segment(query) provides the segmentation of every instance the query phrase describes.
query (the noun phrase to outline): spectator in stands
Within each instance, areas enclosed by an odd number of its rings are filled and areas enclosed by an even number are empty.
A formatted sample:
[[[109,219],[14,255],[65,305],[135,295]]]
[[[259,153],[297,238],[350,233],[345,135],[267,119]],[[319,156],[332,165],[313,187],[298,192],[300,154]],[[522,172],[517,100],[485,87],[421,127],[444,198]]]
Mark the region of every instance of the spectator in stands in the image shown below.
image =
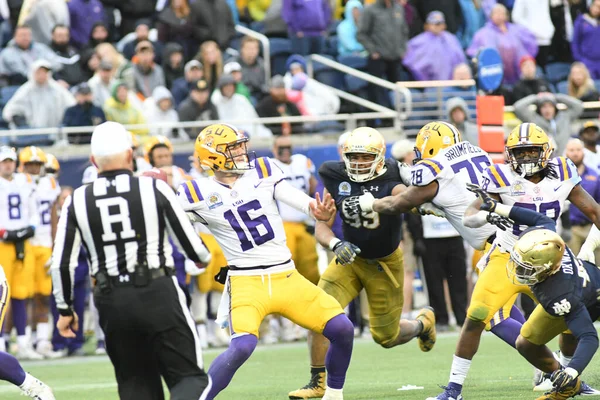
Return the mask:
[[[391,0],[376,0],[376,2],[368,6],[364,10],[360,20],[357,35],[357,39],[365,48],[369,54],[367,66],[367,72],[377,77],[384,78],[391,82],[400,81],[401,60],[405,54],[408,38],[408,27],[404,18],[404,10],[402,6]],[[369,100],[387,107],[392,108],[387,92],[383,87],[370,84],[368,88],[369,92]]]
[[[112,121],[127,125],[145,124],[146,121],[141,110],[129,100],[129,93],[128,86],[124,81],[116,79],[113,83],[110,97],[106,101],[103,107],[104,112],[108,121]],[[148,134],[148,128],[142,129],[129,129],[132,133],[139,136]]]
[[[157,0],[135,0],[133,1],[118,1],[116,6],[119,10],[121,15],[120,32],[122,38],[127,34],[136,30],[137,25],[140,20],[150,21],[155,13]]]
[[[265,26],[264,30],[264,34],[270,38],[274,37],[287,38],[288,36],[288,28],[285,22],[282,17],[283,0],[271,0],[271,4],[267,11],[263,22]]]
[[[512,93],[512,103],[530,95],[537,94],[543,92],[550,92],[550,87],[547,81],[543,78],[536,77],[537,70],[536,67],[536,62],[534,58],[530,56],[523,56],[519,64],[521,73],[521,79],[514,85]]]
[[[152,24],[149,19],[141,19],[136,22],[135,32],[135,39],[131,41],[127,42],[123,48],[123,54],[128,60],[132,60],[136,52],[137,47],[139,43],[147,41],[151,42],[155,53],[156,59],[155,61],[160,64],[162,63],[161,57],[162,53],[162,47],[161,43],[149,40],[149,34]]]
[[[409,41],[406,53],[403,60],[403,64],[411,73],[414,79],[418,81],[437,80],[447,80],[451,79],[454,69],[457,65],[465,63],[466,59],[462,48],[456,36],[446,31],[446,27],[444,15],[438,11],[433,11],[427,16],[424,33],[420,34]],[[444,54],[444,62],[440,64],[439,59],[439,54]]]
[[[54,78],[58,81],[63,81],[69,86],[77,85],[85,80],[80,62],[81,57],[73,46],[70,45],[70,32],[68,27],[63,25],[56,25],[52,32],[52,39],[51,48],[57,56],[57,60],[62,64],[61,70],[54,74]]]
[[[100,63],[100,57],[96,54],[95,49],[87,48],[80,52],[81,56],[80,61],[80,65],[82,76],[84,80],[88,80],[95,74],[99,67]]]
[[[169,90],[171,88],[174,81],[179,78],[183,77],[184,73],[184,51],[182,46],[178,43],[167,43],[164,50],[163,60],[163,70],[165,78],[166,86]]]
[[[266,80],[263,60],[259,55],[259,41],[256,39],[245,35],[241,42],[240,51],[240,56],[236,59],[242,68],[242,81],[250,90],[252,96],[257,99],[261,99],[266,91]]]
[[[66,127],[89,126],[96,126],[106,121],[105,114],[101,108],[93,104],[93,96],[90,86],[85,82],[75,86],[75,96],[76,104],[66,109],[62,123],[62,125]],[[89,133],[69,133],[68,138],[69,142],[77,144],[82,143],[89,143],[91,138],[91,132]]]
[[[62,66],[53,52],[48,46],[38,42],[32,41],[32,32],[28,25],[20,25],[15,29],[13,41],[5,48],[0,53],[0,75],[7,79],[9,85],[19,85],[27,81],[33,61],[44,59],[50,65],[54,71],[59,71]]]
[[[475,85],[471,85],[469,86],[457,86],[445,87],[442,89],[443,97],[445,101],[453,97],[460,97],[467,101],[475,103],[476,93]],[[452,80],[468,80],[473,79],[471,68],[466,64],[460,64],[454,68]],[[474,104],[468,107],[471,116],[475,117],[475,106]]]
[[[565,150],[566,144],[571,135],[571,126],[574,121],[577,120],[583,111],[583,103],[579,100],[564,94],[540,93],[537,95],[531,95],[520,100],[514,104],[514,111],[517,117],[524,122],[532,122],[541,127],[556,144],[555,151],[557,155],[563,154]],[[557,103],[560,102],[567,106],[566,110],[558,111]],[[531,105],[537,105],[537,110],[533,112],[530,108]]]
[[[91,89],[93,96],[93,104],[99,107],[103,107],[106,101],[111,95],[111,89],[113,80],[112,75],[113,67],[111,62],[107,60],[104,60],[100,62],[98,70],[91,79],[89,79],[88,83]]]
[[[528,55],[535,57],[538,50],[535,36],[526,28],[508,22],[508,13],[506,7],[498,3],[493,9],[489,22],[481,29],[476,33],[471,44],[466,51],[469,57],[475,57],[479,50],[485,47],[491,47],[498,50],[502,59],[504,70],[504,84],[513,85],[519,78],[519,63],[522,57]]]
[[[199,54],[195,58],[202,62],[204,73],[203,77],[209,85],[211,91],[215,89],[217,82],[223,71],[223,61],[222,52],[215,41],[206,41],[201,45]]]
[[[190,138],[182,128],[176,128],[175,126],[179,121],[179,117],[177,112],[174,108],[173,99],[171,94],[167,88],[163,86],[157,86],[152,93],[152,97],[148,97],[143,104],[143,112],[147,122],[150,127],[150,134],[154,136],[157,135],[163,135],[172,139],[182,139],[189,140]],[[160,126],[156,126],[157,123],[166,125]]]
[[[189,59],[194,56],[198,46],[198,42],[194,35],[194,28],[189,4],[187,0],[172,0],[166,8],[162,10],[158,16],[157,26],[158,34],[158,40],[163,43],[174,42],[178,43],[182,46],[185,59]]]
[[[88,47],[95,48],[100,44],[104,43],[108,43],[110,42],[108,29],[106,25],[103,21],[97,21],[92,27],[89,40],[88,41]]]
[[[403,7],[405,15],[405,20],[409,27],[409,38],[412,38],[423,32],[423,21],[420,16],[413,4],[408,0],[398,0]]]
[[[191,12],[191,16],[193,23],[195,33],[195,37],[198,43],[202,43],[208,40],[214,40],[218,45],[221,51],[225,51],[236,34],[233,17],[231,9],[225,0],[196,0],[190,4]],[[219,79],[216,77],[215,82]]]
[[[462,24],[463,18],[462,10],[458,0],[420,0],[413,3],[422,20],[425,20],[432,11],[441,11],[446,18],[447,30],[455,35],[458,30],[458,27]]]
[[[202,79],[191,83],[189,95],[179,106],[177,111],[179,116],[180,121],[211,121],[218,120],[220,117],[215,106],[210,99],[210,88],[206,80]],[[194,128],[190,129],[185,129],[190,137],[194,137],[200,132],[201,128]]]
[[[600,178],[596,170],[591,168],[586,165],[586,157],[584,151],[584,146],[580,139],[570,139],[567,145],[565,154],[575,165],[581,178],[581,187],[593,197],[596,202],[600,202]],[[568,243],[570,249],[574,254],[578,254],[583,244],[589,235],[593,223],[576,207],[570,207],[569,212],[569,218],[571,226],[571,239]],[[596,259],[600,261],[600,249],[596,249],[595,254]]]
[[[573,60],[571,49],[571,42],[573,34],[573,20],[570,13],[570,8],[568,3],[572,3],[579,0],[556,1],[552,0],[550,3],[550,14],[553,25],[555,29],[553,38],[550,46],[549,61],[556,62],[562,62],[571,63]]]
[[[23,4],[19,18],[19,25],[28,25],[31,29],[33,41],[47,45],[51,44],[51,36],[54,26],[59,25],[69,26],[69,12],[66,2],[53,0],[26,0]]]
[[[240,64],[236,61],[233,61],[226,63],[223,69],[225,75],[230,75],[234,78],[235,82],[235,93],[239,94],[245,97],[249,100],[251,100],[251,96],[249,88],[243,83],[242,78],[242,68]]]
[[[154,62],[155,53],[152,43],[149,41],[140,41],[135,48],[137,62],[133,69],[133,73],[136,85],[136,92],[144,98],[150,97],[154,89],[159,86],[165,86],[165,79],[163,70],[161,66]]]
[[[354,55],[365,55],[366,53],[364,47],[356,38],[358,21],[363,9],[362,3],[358,0],[349,0],[346,4],[344,14],[345,16],[343,21],[337,26],[338,46],[338,52],[339,56]]]
[[[469,120],[469,110],[466,101],[460,97],[452,97],[445,102],[446,117],[449,122],[453,125],[461,132],[463,140],[467,141],[472,144],[478,146],[479,142],[477,124]]]
[[[101,0],[70,0],[67,4],[70,17],[71,43],[74,46],[79,49],[85,48],[88,44],[92,29],[95,23],[103,21],[104,13],[104,9]]]
[[[514,23],[530,30],[535,35],[538,46],[537,62],[542,68],[547,64],[550,53],[550,46],[554,36],[555,28],[552,21],[550,13],[549,0],[515,0],[512,15],[512,19]]]
[[[232,75],[225,74],[219,79],[218,88],[211,96],[211,101],[216,107],[220,118],[227,121],[244,120],[259,119],[258,114],[248,99],[242,95],[235,93],[235,80]],[[247,133],[251,138],[258,137],[272,137],[271,131],[261,124],[241,123],[233,122],[237,128]]]
[[[600,140],[600,129],[596,123],[592,121],[586,121],[584,124],[579,133],[579,137],[584,145],[584,159],[586,164],[600,174],[600,145],[597,144]]]
[[[590,73],[586,65],[581,62],[576,62],[572,64],[568,80],[568,94],[573,97],[585,102],[590,101],[598,101],[599,97],[599,94],[594,82],[590,77]]]
[[[264,20],[267,12],[271,4],[271,0],[248,0],[245,9],[241,11],[245,16],[249,17],[250,20],[259,22]]]
[[[191,60],[184,65],[184,77],[176,79],[173,83],[171,90],[175,106],[178,106],[189,94],[191,83],[202,79],[204,73],[202,64],[197,60]]]
[[[51,76],[51,65],[48,61],[41,59],[33,62],[30,71],[30,79],[19,88],[3,109],[2,116],[4,120],[16,126],[25,126],[35,128],[57,127],[61,124],[65,110],[75,104],[75,100],[69,91],[55,81]]]
[[[340,99],[335,92],[325,85],[311,78],[308,78],[305,86],[302,91],[310,115],[325,115],[338,114],[340,107]],[[289,71],[284,77],[286,89],[291,89],[292,85],[292,77],[299,73],[306,73],[306,60],[301,56],[295,54],[289,57],[286,63],[287,70]]]
[[[108,43],[101,43],[96,48],[96,52],[101,60],[109,61],[113,67],[113,78],[123,80],[128,86],[129,90],[136,90],[136,85],[133,64],[120,54],[112,44]]]
[[[292,103],[287,100],[284,78],[280,75],[276,75],[271,79],[270,95],[263,98],[258,104],[256,108],[257,112],[260,117],[274,117],[297,116],[301,115],[297,107]],[[302,132],[302,123],[290,123],[285,121],[282,123],[267,124],[274,135],[289,135]]]
[[[324,53],[326,43],[325,40],[327,30],[331,21],[332,13],[328,0],[315,0],[306,2],[302,1],[287,0],[283,0],[283,7],[281,15],[288,27],[288,31],[291,42],[292,52],[300,55],[319,54]]]
[[[292,78],[291,88],[286,90],[286,95],[288,100],[295,105],[303,116],[311,115],[307,105],[303,94],[303,90],[305,87],[308,80],[308,76],[302,72],[294,75]]]
[[[481,1],[465,0],[459,0],[463,16],[463,23],[460,25],[456,34],[461,43],[462,47],[465,49],[469,46],[476,32],[483,27],[486,21],[486,17],[482,3]]]

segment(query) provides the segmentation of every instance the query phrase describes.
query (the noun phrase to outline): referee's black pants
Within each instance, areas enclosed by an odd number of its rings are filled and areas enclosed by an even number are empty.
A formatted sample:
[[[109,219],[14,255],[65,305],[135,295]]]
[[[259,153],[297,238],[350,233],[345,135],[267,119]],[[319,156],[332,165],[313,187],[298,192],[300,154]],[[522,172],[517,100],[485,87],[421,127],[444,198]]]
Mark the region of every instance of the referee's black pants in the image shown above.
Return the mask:
[[[466,255],[462,237],[451,237],[447,238],[425,239],[426,252],[423,256],[423,264],[430,305],[434,308],[436,316],[436,323],[442,325],[448,325],[449,319],[444,292],[443,280],[447,279],[452,307],[458,326],[462,326],[466,318],[467,300]]]
[[[153,280],[149,285],[144,287],[124,286],[114,286],[109,294],[102,294],[97,286],[94,290],[94,300],[99,313],[100,323],[106,337],[106,350],[114,367],[120,400],[164,400],[161,376],[165,381],[173,400],[198,400],[208,383],[208,378],[203,369],[201,349],[192,317],[187,308],[185,296],[177,284],[176,278],[164,276]]]

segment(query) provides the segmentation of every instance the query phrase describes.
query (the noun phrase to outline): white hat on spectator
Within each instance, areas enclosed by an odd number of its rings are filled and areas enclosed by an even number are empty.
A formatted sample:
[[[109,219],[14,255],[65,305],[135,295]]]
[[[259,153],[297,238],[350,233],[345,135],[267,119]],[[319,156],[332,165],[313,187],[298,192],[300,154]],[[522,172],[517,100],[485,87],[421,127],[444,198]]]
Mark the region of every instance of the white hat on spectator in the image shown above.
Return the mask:
[[[349,131],[347,131],[340,135],[340,136],[338,139],[337,145],[340,149],[343,146],[351,132]]]
[[[91,139],[91,154],[97,157],[101,157],[114,155],[122,153],[132,148],[132,138],[130,133],[126,130],[122,124],[116,122],[108,121],[95,127]]]
[[[17,160],[17,154],[14,148],[7,146],[1,146],[0,149],[0,162],[1,162],[8,159],[15,161]]]
[[[242,69],[241,65],[237,62],[233,61],[226,64],[225,65],[223,69],[225,75],[226,74],[230,74],[233,72],[240,72],[243,70]]]
[[[202,63],[199,61],[194,59],[187,62],[184,67],[184,72],[186,73],[193,68],[195,68],[202,69],[203,67]]]

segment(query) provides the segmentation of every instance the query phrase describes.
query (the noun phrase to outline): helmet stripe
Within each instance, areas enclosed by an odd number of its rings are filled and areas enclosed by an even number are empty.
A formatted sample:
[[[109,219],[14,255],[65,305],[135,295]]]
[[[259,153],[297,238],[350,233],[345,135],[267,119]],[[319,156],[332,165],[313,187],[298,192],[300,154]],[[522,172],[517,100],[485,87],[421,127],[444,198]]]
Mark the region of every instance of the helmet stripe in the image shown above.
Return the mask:
[[[454,140],[455,144],[460,142],[460,134],[457,128],[453,125],[449,123],[442,121],[440,121],[441,123],[442,124],[449,128],[452,132],[454,137]]]
[[[529,133],[529,128],[530,124],[528,123],[524,123],[522,124],[521,124],[519,133],[520,135],[520,141],[525,141],[528,139]]]

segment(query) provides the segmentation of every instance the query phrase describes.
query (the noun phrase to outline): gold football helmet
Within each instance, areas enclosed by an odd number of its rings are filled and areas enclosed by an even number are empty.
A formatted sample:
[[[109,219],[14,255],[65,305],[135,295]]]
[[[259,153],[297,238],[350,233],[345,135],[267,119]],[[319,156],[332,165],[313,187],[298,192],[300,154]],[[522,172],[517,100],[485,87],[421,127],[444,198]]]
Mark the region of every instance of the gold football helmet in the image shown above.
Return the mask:
[[[548,135],[538,125],[531,123],[523,123],[513,129],[506,140],[505,153],[507,162],[515,172],[525,176],[530,176],[541,171],[547,167],[553,151]]]
[[[44,166],[44,167],[46,174],[50,174],[54,175],[58,173],[60,170],[60,165],[58,161],[55,156],[49,153],[46,153],[46,158],[47,160]]]
[[[45,152],[41,148],[34,146],[28,146],[23,149],[19,154],[19,162],[22,166],[27,163],[35,163],[44,164],[48,161]]]
[[[160,135],[153,136],[148,140],[147,140],[144,146],[144,159],[152,165],[153,165],[152,158],[151,154],[154,148],[158,146],[162,146],[167,147],[172,154],[174,150],[171,142],[167,137]]]
[[[461,135],[457,128],[449,123],[441,121],[435,121],[427,124],[421,128],[417,135],[414,150],[416,154],[415,163],[423,159],[431,158],[437,155],[440,150],[449,147],[462,141]]]
[[[224,124],[213,124],[203,129],[197,137],[195,145],[195,153],[197,153],[200,165],[203,169],[208,170],[236,173],[242,174],[253,167],[250,162],[247,146],[249,138],[232,125]],[[242,152],[235,154],[231,151],[241,147]]]
[[[371,179],[381,172],[384,167],[386,148],[385,141],[382,135],[375,129],[368,127],[362,127],[356,129],[349,133],[342,147],[342,157],[345,163],[347,173],[350,179],[355,182],[364,182]],[[372,161],[353,160],[351,156],[356,154],[369,154],[374,156]]]
[[[543,281],[560,268],[561,263],[566,247],[565,243],[561,237],[555,232],[549,229],[535,228],[526,231],[519,237],[511,253],[511,257],[507,266],[508,276],[514,283],[532,285]]]

